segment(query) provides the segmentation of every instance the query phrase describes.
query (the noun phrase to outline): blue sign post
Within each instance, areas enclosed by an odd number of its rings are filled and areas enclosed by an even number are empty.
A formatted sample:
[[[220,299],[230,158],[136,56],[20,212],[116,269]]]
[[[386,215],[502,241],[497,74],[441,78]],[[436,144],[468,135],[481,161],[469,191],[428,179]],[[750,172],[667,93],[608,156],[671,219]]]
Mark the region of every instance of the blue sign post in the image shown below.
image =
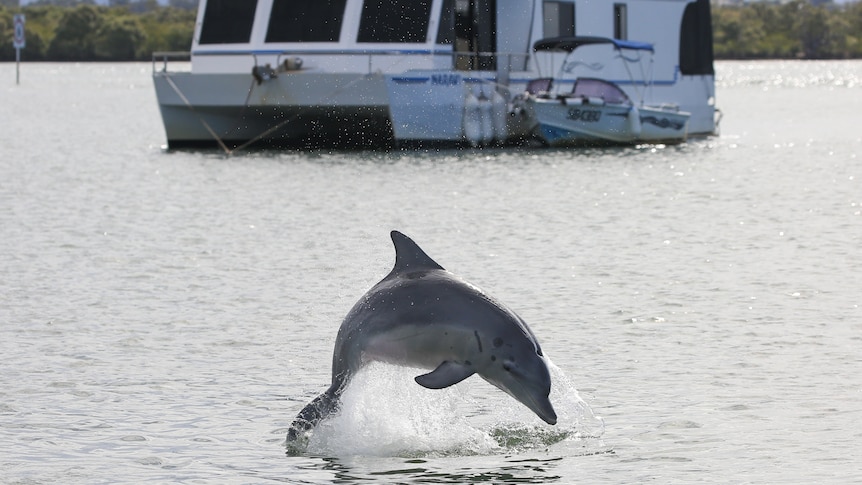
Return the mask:
[[[20,50],[25,47],[26,42],[25,39],[25,14],[15,14],[13,22],[14,24],[14,37],[13,44],[16,50],[16,84],[19,84],[20,80]]]

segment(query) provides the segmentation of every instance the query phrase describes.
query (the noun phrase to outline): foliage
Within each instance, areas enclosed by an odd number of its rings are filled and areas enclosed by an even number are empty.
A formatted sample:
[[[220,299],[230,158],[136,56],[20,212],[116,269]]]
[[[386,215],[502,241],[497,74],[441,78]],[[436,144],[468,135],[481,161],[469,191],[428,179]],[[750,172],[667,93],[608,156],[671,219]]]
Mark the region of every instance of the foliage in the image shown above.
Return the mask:
[[[92,0],[40,0],[22,8],[13,6],[18,1],[0,0],[0,61],[14,60],[12,15],[23,12],[27,17],[26,32],[26,48],[21,52],[24,60],[74,61],[97,60],[149,60],[151,51],[168,50],[186,50],[190,48],[194,29],[197,0],[169,0],[169,6],[160,6],[156,0],[109,0],[109,6],[99,6]],[[784,4],[759,2],[730,6],[713,6],[714,51],[717,58],[753,59],[768,58],[862,58],[862,1],[840,4],[813,4],[806,0],[792,0]]]
[[[84,2],[69,0],[41,0],[22,8],[0,6],[0,62],[15,60],[15,51],[11,41],[14,34],[12,16],[17,13],[26,14],[26,46],[22,51],[22,59],[26,61],[109,61],[150,60],[152,51],[165,50],[186,51],[190,49],[194,30],[197,0],[172,1],[170,6],[160,6],[156,0],[111,0],[110,6],[100,6],[91,1]]]
[[[785,4],[759,2],[732,6],[713,6],[712,13],[715,57],[720,58],[751,59],[762,58],[790,58],[813,59],[836,58],[862,58],[862,2],[858,1],[841,5],[835,4],[825,4],[815,5],[805,0],[793,0]]]
[[[81,61],[95,59],[95,40],[96,32],[100,30],[105,21],[104,17],[100,15],[96,7],[89,5],[82,5],[66,11],[60,19],[54,37],[49,44],[47,54],[49,59]]]
[[[95,34],[94,45],[94,53],[98,59],[127,61],[139,58],[139,54],[149,54],[141,52],[146,36],[135,18],[127,17],[115,17],[107,20]]]

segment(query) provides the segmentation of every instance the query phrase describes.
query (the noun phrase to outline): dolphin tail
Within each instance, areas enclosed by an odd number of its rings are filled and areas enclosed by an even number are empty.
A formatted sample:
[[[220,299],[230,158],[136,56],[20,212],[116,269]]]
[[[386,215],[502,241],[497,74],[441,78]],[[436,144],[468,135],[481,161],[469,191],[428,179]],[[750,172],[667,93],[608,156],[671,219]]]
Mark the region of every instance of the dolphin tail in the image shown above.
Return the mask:
[[[321,394],[302,409],[296,417],[290,427],[287,434],[287,441],[292,442],[297,441],[307,431],[312,429],[322,420],[338,410],[339,406],[339,393],[332,387],[322,394]]]

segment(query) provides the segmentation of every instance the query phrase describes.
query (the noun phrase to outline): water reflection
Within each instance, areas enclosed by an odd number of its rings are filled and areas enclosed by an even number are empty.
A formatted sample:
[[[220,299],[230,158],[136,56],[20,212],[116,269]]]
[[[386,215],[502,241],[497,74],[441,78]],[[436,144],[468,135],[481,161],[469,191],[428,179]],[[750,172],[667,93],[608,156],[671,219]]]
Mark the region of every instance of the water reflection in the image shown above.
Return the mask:
[[[377,463],[364,461],[355,463],[337,458],[322,458],[317,468],[331,472],[334,483],[350,483],[361,481],[451,483],[547,483],[560,481],[562,477],[556,470],[563,457],[556,457],[544,459],[524,459],[507,460],[503,466],[488,466],[492,460],[487,463],[477,463],[475,459],[466,460],[462,458],[446,462],[436,459],[432,462],[421,459],[411,459],[396,463],[379,463],[380,467],[376,468]],[[452,467],[440,466],[445,463]]]

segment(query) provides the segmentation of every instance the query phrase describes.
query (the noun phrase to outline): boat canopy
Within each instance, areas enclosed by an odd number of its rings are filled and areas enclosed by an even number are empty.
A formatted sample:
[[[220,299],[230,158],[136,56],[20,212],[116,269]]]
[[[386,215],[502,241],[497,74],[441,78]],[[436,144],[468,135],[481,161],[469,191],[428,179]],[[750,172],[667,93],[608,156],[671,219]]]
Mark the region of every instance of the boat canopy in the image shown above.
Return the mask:
[[[534,51],[561,51],[570,53],[579,47],[586,45],[605,44],[610,44],[614,45],[615,49],[644,50],[654,52],[654,48],[652,44],[644,42],[640,42],[592,36],[565,36],[561,37],[552,37],[539,40],[533,46]]]

